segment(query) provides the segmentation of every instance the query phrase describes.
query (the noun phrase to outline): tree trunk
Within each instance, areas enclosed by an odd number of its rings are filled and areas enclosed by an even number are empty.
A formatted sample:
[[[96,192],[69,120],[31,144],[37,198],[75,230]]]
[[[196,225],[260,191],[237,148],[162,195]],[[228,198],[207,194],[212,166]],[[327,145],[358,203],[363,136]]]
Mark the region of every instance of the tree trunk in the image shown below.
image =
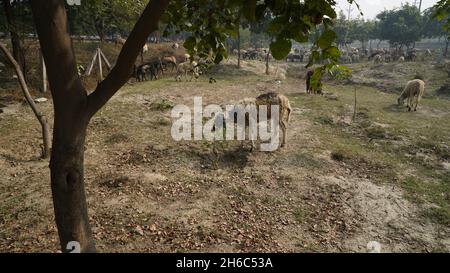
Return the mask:
[[[238,68],[241,68],[241,43],[240,32],[240,28],[238,28],[237,37],[238,41],[237,45],[238,47]]]
[[[104,35],[105,37],[104,28],[104,19],[102,18],[97,18],[96,22],[95,23],[96,30],[100,40],[100,43],[103,43],[104,41]]]
[[[8,27],[11,37],[11,42],[13,54],[14,59],[16,60],[20,67],[21,71],[23,71],[24,78],[26,82],[28,82],[27,78],[27,74],[26,61],[25,56],[20,37],[17,31],[14,15],[12,11],[12,7],[10,1],[4,0],[3,2],[4,10]]]
[[[54,118],[53,145],[50,164],[51,174],[51,184],[55,215],[60,241],[61,251],[67,251],[68,243],[74,241],[79,243],[81,252],[95,252],[95,246],[89,222],[84,186],[84,146],[86,135],[86,130],[90,119],[128,80],[136,60],[150,33],[157,29],[159,20],[168,5],[169,0],[153,0],[146,7],[121,50],[115,66],[105,80],[98,85],[95,91],[88,95],[78,76],[75,56],[67,26],[67,17],[64,0],[30,0],[31,7],[43,55],[46,63],[54,106]]]
[[[78,242],[81,248],[81,252],[95,252],[96,250],[88,218],[84,181],[84,146],[88,121],[84,114],[77,110],[75,115],[68,115],[58,118],[60,115],[55,115],[54,136],[53,140],[50,166],[51,172],[51,184],[56,223],[58,228],[61,249],[65,252],[69,242],[74,241]]]
[[[265,63],[266,67],[265,74],[268,75],[269,75],[269,62],[270,50],[268,50],[266,56],[266,65]]]

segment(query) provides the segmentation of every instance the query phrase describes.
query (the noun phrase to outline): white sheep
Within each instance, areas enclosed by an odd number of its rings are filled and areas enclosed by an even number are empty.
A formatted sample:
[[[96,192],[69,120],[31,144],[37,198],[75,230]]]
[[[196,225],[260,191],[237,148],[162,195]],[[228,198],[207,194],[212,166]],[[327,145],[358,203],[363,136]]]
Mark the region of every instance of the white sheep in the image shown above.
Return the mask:
[[[149,48],[147,44],[145,44],[142,49],[142,52],[143,54],[149,51]]]
[[[405,99],[407,99],[407,103],[408,111],[411,111],[414,105],[414,111],[416,111],[419,103],[424,93],[425,87],[425,82],[419,79],[415,79],[413,80],[408,82],[405,88],[398,99],[398,105],[400,106],[404,104]],[[415,106],[413,101],[413,100],[415,100]]]
[[[383,61],[383,57],[379,54],[378,54],[374,56],[374,63],[382,63]]]
[[[398,60],[398,62],[402,63],[405,62],[405,57],[404,56],[400,56]]]
[[[267,106],[267,116],[268,120],[272,120],[271,113],[271,106],[276,104],[279,108],[279,119],[278,123],[282,131],[282,138],[281,147],[284,147],[286,144],[287,132],[287,126],[291,116],[292,110],[289,100],[286,96],[273,92],[269,92],[261,95],[256,98],[246,98],[240,101],[234,106],[232,110],[227,113],[224,118],[229,119],[233,119],[235,124],[238,121],[235,119],[236,115],[245,114],[245,125],[247,130],[250,124],[250,118],[253,118],[248,112],[244,113],[241,111],[248,111],[248,106],[256,106],[256,116],[257,118],[256,123],[259,123],[259,106]],[[255,147],[255,142],[251,134],[251,130],[249,130],[250,137],[252,145],[252,151]],[[243,147],[244,142],[243,140],[242,145]]]

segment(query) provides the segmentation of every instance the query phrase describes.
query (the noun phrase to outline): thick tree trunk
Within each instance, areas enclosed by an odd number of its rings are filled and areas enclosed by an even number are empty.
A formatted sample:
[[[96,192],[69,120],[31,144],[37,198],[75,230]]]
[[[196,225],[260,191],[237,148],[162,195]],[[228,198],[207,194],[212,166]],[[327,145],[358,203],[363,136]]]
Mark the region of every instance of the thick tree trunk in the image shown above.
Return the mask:
[[[95,23],[96,30],[100,40],[100,43],[103,43],[104,41],[104,35],[105,37],[104,28],[104,19],[102,18],[97,18],[96,22]]]
[[[77,111],[77,115],[66,115],[59,118],[55,114],[54,136],[53,140],[50,166],[51,172],[51,184],[56,223],[58,228],[61,249],[67,252],[67,244],[72,241],[78,242],[81,248],[81,252],[95,252],[96,250],[89,222],[87,210],[84,182],[84,146],[88,121],[86,117],[83,117],[83,113]]]
[[[30,0],[35,23],[47,69],[53,99],[55,115],[53,137],[53,143],[50,166],[51,170],[51,183],[56,222],[60,240],[61,250],[67,251],[67,244],[72,241],[79,242],[81,252],[95,252],[95,247],[88,216],[84,186],[84,146],[86,135],[86,129],[90,119],[129,79],[134,63],[146,41],[149,34],[157,29],[159,20],[168,5],[169,0],[152,0],[147,6],[124,45],[115,66],[105,80],[98,85],[95,91],[88,96],[78,76],[75,56],[67,26],[67,17],[64,0]]]
[[[23,73],[25,81],[28,82],[27,77],[26,63],[25,56],[21,40],[16,28],[15,19],[12,10],[11,2],[7,0],[3,0],[4,11],[6,16],[6,19],[11,38],[12,49],[14,58],[19,65],[21,70]]]

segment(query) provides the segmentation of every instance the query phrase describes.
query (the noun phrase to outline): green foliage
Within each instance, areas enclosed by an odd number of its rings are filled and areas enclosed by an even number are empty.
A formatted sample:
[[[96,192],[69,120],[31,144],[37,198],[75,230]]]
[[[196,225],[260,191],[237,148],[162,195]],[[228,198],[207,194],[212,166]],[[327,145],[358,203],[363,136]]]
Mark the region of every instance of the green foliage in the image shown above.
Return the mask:
[[[423,20],[417,7],[409,4],[405,4],[399,10],[394,10],[384,11],[377,16],[379,23],[379,37],[380,39],[389,41],[391,45],[396,46],[403,46],[401,45],[409,46],[420,39],[422,35],[422,22]]]
[[[449,40],[450,38],[450,0],[440,0],[433,8],[434,12],[433,17],[440,21],[441,22],[443,22],[443,27],[442,25],[443,30],[447,33],[448,37]]]
[[[126,0],[84,0],[80,6],[67,6],[70,30],[72,34],[97,34],[102,38],[106,35],[110,35],[121,34],[125,36],[129,33],[149,0],[140,0],[136,1]]]
[[[182,1],[172,1],[163,21],[167,24],[166,35],[183,31],[191,34],[195,38],[190,38],[185,45],[189,53],[205,58],[210,57],[217,62],[227,56],[224,44],[225,40],[230,37],[236,38],[237,29],[242,21],[241,15],[251,28],[253,32],[262,32],[269,33],[270,38],[274,38],[270,46],[274,59],[284,59],[290,52],[292,45],[291,40],[305,42],[310,33],[322,25],[325,30],[315,45],[312,63],[324,59],[329,59],[330,67],[323,67],[324,72],[337,63],[338,51],[333,45],[336,35],[330,27],[332,23],[331,20],[336,18],[335,6],[336,2],[332,0],[307,0],[303,1],[291,0],[282,1],[276,0],[247,1],[243,0],[224,0],[220,1],[194,0],[186,0]],[[349,0],[350,4],[355,1]]]
[[[11,2],[11,15],[13,22],[15,25],[15,29],[10,29],[7,23],[6,16],[3,4],[3,2],[0,2],[0,32],[6,33],[12,30],[16,32],[19,36],[24,36],[27,34],[35,33],[32,14],[29,5],[24,1],[16,1]]]

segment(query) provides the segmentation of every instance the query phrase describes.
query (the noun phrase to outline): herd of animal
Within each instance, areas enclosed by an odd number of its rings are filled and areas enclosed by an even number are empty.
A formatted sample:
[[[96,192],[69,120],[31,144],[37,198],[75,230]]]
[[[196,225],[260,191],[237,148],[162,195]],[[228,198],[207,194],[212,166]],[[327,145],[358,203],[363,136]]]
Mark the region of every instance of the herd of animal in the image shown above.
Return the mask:
[[[262,61],[267,59],[265,58],[269,58],[270,61],[273,58],[268,48],[258,48],[256,49],[242,49],[240,53],[242,57],[243,60],[258,60]],[[236,56],[239,53],[238,50],[234,49],[233,52]]]
[[[175,81],[182,81],[182,77],[183,75],[187,81],[189,75],[190,77],[189,82],[193,79],[198,79],[201,73],[200,68],[201,66],[199,62],[191,60],[191,56],[188,54],[178,54],[176,53],[180,46],[178,43],[173,43],[171,47],[174,54],[159,57],[155,57],[138,65],[134,65],[132,76],[136,81],[141,82],[149,80],[157,80],[161,76],[165,76],[164,72],[170,70],[172,72],[176,71]],[[127,40],[121,37],[117,37],[114,42],[116,46],[123,46]],[[142,60],[144,59],[143,55],[148,52],[149,48],[147,44],[142,49],[141,53],[142,55]]]
[[[143,63],[134,67],[133,76],[138,81],[155,80],[167,70],[176,71],[175,81],[181,81],[183,76],[188,80],[197,79],[201,73],[199,63],[191,60],[189,54],[177,55],[175,54],[170,56],[162,56]],[[255,105],[257,110],[262,105],[270,106],[275,105],[279,105],[279,126],[282,132],[282,138],[281,147],[286,145],[287,128],[289,123],[292,110],[288,97],[278,93],[270,92],[254,98],[243,99],[236,104],[237,107],[243,106],[244,110],[246,106]],[[349,51],[343,51],[341,62],[351,63],[360,61],[362,56],[377,63],[392,61],[396,59],[401,62],[404,61],[415,61],[418,55],[418,50],[411,50],[403,52],[380,49],[371,51],[367,49],[361,53],[358,49],[352,49]],[[402,106],[406,101],[408,111],[416,111],[425,89],[425,82],[421,79],[415,79],[408,82],[397,101],[398,105]],[[309,70],[306,74],[306,94],[323,94],[321,81],[315,84],[311,83],[315,71]],[[241,51],[243,59],[255,60],[265,58],[271,54],[266,50],[263,49],[259,50],[245,50]],[[287,58],[287,61],[293,62],[297,61],[302,62],[309,57],[309,52],[305,50],[291,53]],[[173,43],[172,48],[175,52],[179,47],[178,43]],[[428,56],[432,56],[432,51],[426,50],[422,53]],[[118,40],[116,44],[123,44],[125,40]],[[143,52],[148,51],[148,47],[144,45]],[[254,141],[252,141],[252,150],[254,147]],[[250,122],[246,122],[247,126]]]
[[[407,49],[408,50],[391,48],[392,49],[384,48],[377,49],[349,48],[341,49],[341,55],[338,61],[343,64],[351,64],[366,61],[372,61],[375,63],[401,62],[410,61],[412,62],[417,61],[418,58],[425,59],[433,56],[434,52],[429,49],[424,49],[420,50],[415,48]],[[307,49],[303,48],[293,50],[286,58],[286,62],[309,62],[311,55],[311,51]]]

